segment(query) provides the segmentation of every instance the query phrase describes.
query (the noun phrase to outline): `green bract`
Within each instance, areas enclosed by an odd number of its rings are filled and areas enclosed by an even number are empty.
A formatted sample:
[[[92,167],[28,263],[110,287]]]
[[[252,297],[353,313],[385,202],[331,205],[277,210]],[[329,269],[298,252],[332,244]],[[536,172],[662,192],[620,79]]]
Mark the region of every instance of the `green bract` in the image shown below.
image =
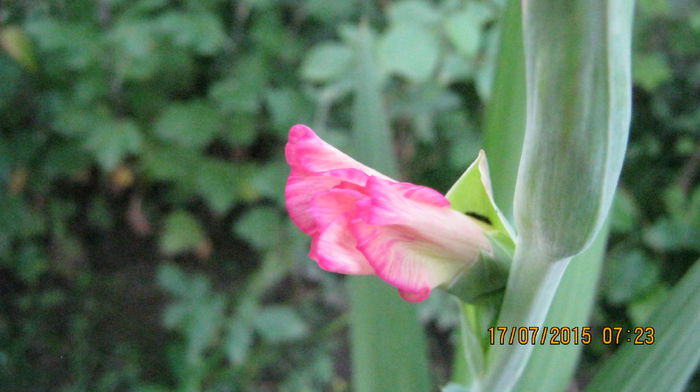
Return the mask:
[[[483,255],[478,262],[467,271],[450,286],[450,290],[463,300],[471,302],[482,296],[502,290],[505,284],[515,244],[513,231],[493,200],[487,160],[485,154],[482,150],[476,159],[446,194],[447,199],[452,203],[451,208],[471,216],[482,223],[493,249],[493,253],[489,255]]]

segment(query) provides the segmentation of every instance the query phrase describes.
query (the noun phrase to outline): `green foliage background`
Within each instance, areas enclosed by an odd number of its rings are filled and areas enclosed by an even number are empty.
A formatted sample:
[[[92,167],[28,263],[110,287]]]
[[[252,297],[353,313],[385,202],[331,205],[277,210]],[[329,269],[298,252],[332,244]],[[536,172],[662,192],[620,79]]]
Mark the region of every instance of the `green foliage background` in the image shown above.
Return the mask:
[[[288,127],[305,122],[338,147],[353,152],[352,109],[358,67],[356,41],[360,26],[369,25],[378,60],[376,82],[384,95],[384,108],[391,122],[401,177],[445,191],[478,153],[484,104],[488,101],[502,0],[388,1],[305,0],[183,1],[150,0],[50,1],[4,1],[0,11],[0,389],[15,391],[282,391],[349,390],[346,301],[342,277],[323,272],[306,258],[307,240],[285,217],[282,191],[288,170],[282,153]],[[638,1],[634,63],[635,97],[630,147],[612,217],[612,234],[592,326],[639,326],[700,254],[700,5],[690,0]],[[435,385],[447,383],[452,356],[451,335],[457,316],[446,296],[437,293],[419,309],[428,328]],[[595,339],[585,350],[575,383],[582,386],[614,348]]]

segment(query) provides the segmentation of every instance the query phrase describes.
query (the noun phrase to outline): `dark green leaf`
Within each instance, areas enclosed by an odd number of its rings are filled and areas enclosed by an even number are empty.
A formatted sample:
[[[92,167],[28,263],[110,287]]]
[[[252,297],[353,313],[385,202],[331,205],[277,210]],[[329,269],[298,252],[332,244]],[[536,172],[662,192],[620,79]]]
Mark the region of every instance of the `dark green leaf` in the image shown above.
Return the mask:
[[[183,147],[198,149],[207,145],[221,130],[221,123],[218,112],[211,106],[201,101],[193,101],[191,102],[171,105],[164,111],[156,122],[154,132],[164,140],[173,142]]]
[[[280,305],[274,305],[262,308],[257,314],[254,321],[257,332],[261,334],[263,338],[271,343],[277,343],[297,340],[307,335],[308,327],[304,321],[294,310],[289,307]]]
[[[116,120],[101,124],[95,124],[97,127],[86,136],[85,147],[92,152],[98,162],[104,169],[108,170],[113,168],[123,160],[127,154],[140,152],[142,144],[142,135],[137,125],[133,121],[127,120]]]
[[[160,247],[166,254],[173,255],[187,251],[192,251],[202,244],[206,237],[203,229],[195,217],[182,209],[169,214],[165,221],[163,233],[160,239]]]
[[[244,239],[256,247],[264,249],[269,248],[277,244],[280,238],[279,230],[281,219],[279,212],[275,208],[267,207],[257,207],[248,211],[234,223],[233,231],[240,237]]]

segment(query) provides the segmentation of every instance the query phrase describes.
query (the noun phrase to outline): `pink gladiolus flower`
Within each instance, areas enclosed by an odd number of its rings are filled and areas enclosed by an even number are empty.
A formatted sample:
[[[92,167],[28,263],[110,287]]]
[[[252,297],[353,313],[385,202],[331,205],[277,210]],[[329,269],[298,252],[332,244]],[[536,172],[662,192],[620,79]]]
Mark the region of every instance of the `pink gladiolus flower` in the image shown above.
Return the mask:
[[[422,301],[429,296],[432,288],[450,283],[475,262],[481,252],[491,253],[491,246],[479,222],[450,208],[450,202],[438,192],[429,188],[394,180],[360,163],[323,141],[309,128],[302,124],[291,127],[285,151],[291,170],[285,189],[286,206],[292,220],[303,232],[312,237],[309,257],[317,262],[322,269],[336,273],[375,275],[397,288],[401,297],[408,301]]]

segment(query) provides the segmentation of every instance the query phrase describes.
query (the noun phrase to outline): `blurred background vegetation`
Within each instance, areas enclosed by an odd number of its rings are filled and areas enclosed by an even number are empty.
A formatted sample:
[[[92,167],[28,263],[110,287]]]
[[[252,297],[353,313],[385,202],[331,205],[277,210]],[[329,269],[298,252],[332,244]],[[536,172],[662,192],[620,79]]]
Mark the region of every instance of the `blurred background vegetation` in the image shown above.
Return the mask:
[[[353,152],[352,109],[357,71],[358,31],[371,29],[376,87],[382,92],[402,178],[445,191],[478,153],[484,104],[488,100],[502,0],[389,1],[309,0],[98,0],[16,1],[0,2],[0,391],[346,391],[351,388],[347,338],[347,301],[342,277],[323,272],[306,258],[308,240],[286,219],[282,191],[288,170],[282,152],[289,126],[305,122],[338,147]],[[612,234],[591,326],[639,326],[700,253],[700,6],[696,0],[639,0],[635,32],[633,129],[620,189],[612,216]],[[435,294],[419,310],[428,330],[434,385],[447,383],[452,356],[451,335],[457,317],[445,295]],[[595,341],[585,349],[575,383],[581,385],[616,348]],[[697,376],[689,390],[700,387]]]

